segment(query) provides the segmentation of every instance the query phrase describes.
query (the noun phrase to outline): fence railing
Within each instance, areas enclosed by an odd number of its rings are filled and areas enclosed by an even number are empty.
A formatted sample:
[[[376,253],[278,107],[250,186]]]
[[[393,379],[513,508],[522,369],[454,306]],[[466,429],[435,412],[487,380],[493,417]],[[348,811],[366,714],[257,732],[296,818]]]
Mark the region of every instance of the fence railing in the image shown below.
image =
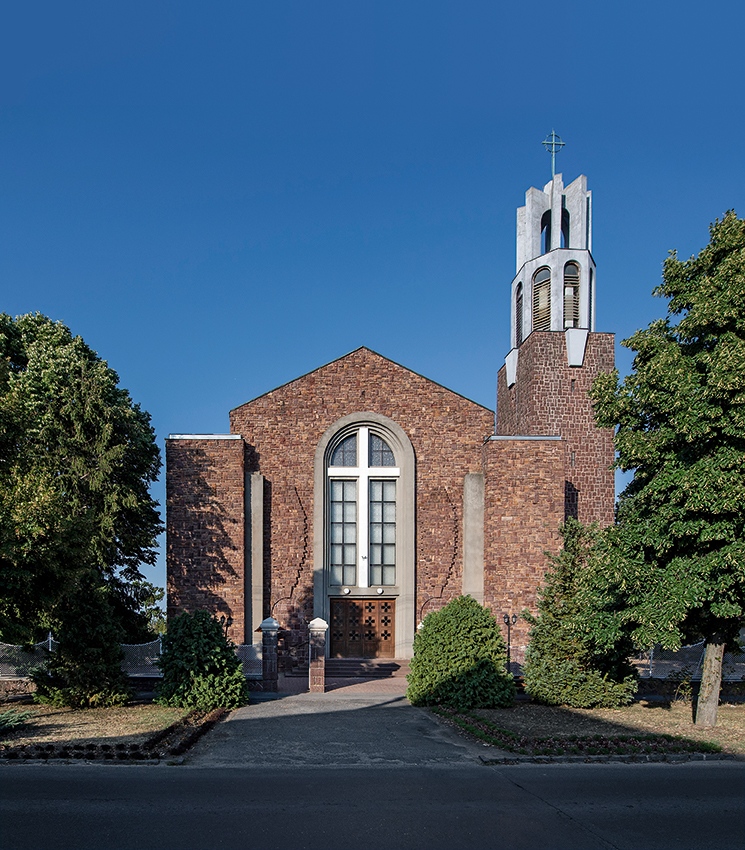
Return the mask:
[[[659,645],[637,655],[632,660],[641,678],[657,678],[661,679],[687,677],[698,681],[701,677],[705,648],[703,642],[674,651],[664,650]],[[59,645],[50,633],[45,641],[29,646],[20,646],[0,643],[0,678],[7,679],[28,678],[33,670],[44,666],[50,652],[54,652]],[[161,677],[158,663],[162,650],[161,638],[145,644],[122,645],[124,656],[121,667],[127,675],[133,678]],[[245,678],[262,679],[262,644],[243,644],[235,647],[236,654],[241,661]],[[724,653],[722,681],[736,681],[745,680],[745,654]]]
[[[52,637],[51,632],[45,641],[28,646],[19,646],[0,643],[0,678],[28,678],[33,670],[45,665],[49,652],[54,652],[59,644]]]
[[[28,678],[33,670],[45,666],[50,652],[54,652],[60,644],[50,634],[45,641],[28,647],[0,643],[0,679],[15,679]],[[161,638],[142,644],[122,645],[123,654],[122,669],[130,678],[158,678],[162,676],[158,663],[162,650]],[[236,653],[242,665],[245,678],[262,679],[262,645],[251,644],[235,646]]]
[[[664,679],[685,677],[695,681],[701,679],[705,650],[704,641],[674,651],[662,649],[659,645],[639,654],[632,659],[640,677]],[[732,653],[728,652],[723,655],[722,680],[727,682],[745,680],[745,653]]]

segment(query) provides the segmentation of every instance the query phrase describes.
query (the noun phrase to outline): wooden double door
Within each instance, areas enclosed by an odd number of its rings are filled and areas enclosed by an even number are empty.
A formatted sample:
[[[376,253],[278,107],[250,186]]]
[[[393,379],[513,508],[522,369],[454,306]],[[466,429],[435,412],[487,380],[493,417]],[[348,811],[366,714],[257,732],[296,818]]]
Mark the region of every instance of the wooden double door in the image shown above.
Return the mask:
[[[331,657],[370,658],[395,658],[395,600],[372,598],[360,599],[336,598],[330,600],[330,653]]]

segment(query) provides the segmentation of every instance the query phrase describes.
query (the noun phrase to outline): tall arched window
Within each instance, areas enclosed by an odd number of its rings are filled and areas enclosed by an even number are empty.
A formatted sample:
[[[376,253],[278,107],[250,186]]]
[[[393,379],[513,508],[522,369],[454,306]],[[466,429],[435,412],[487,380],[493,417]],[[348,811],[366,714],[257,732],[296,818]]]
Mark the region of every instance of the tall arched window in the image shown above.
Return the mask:
[[[551,329],[551,279],[550,270],[544,267],[538,270],[534,276],[533,281],[533,296],[532,329],[538,331]]]
[[[594,276],[593,269],[589,268],[588,302],[588,317],[587,326],[589,330],[593,330],[593,316]]]
[[[580,270],[578,265],[572,261],[564,266],[564,328],[576,328],[580,326],[580,307],[579,303],[580,287]]]
[[[330,623],[328,651],[332,657],[412,657],[416,618],[415,556],[416,502],[415,498],[416,460],[411,441],[398,423],[371,410],[352,413],[330,424],[317,444],[314,459],[314,502],[313,515],[314,615]]]
[[[330,447],[327,466],[328,506],[327,561],[330,585],[361,588],[396,585],[396,515],[398,468],[393,451],[384,438],[364,424],[352,433],[348,433]]]
[[[523,337],[523,288],[522,283],[518,283],[516,290],[515,309],[515,342],[516,346],[522,345]]]
[[[570,241],[569,237],[570,233],[570,216],[568,210],[566,208],[562,209],[561,222],[561,248],[570,248]]]

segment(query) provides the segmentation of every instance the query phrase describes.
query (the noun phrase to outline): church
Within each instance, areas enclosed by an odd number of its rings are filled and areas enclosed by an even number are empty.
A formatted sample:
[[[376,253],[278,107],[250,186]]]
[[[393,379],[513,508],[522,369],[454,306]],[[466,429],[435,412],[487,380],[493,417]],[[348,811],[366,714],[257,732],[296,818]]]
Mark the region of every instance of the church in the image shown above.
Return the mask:
[[[499,621],[535,606],[536,592],[548,567],[547,553],[560,549],[559,525],[569,516],[603,525],[612,523],[614,505],[613,432],[596,427],[588,392],[595,377],[614,368],[614,336],[595,331],[596,268],[592,253],[592,198],[584,175],[565,186],[559,173],[542,189],[530,188],[517,214],[516,275],[509,289],[511,348],[498,372],[496,413],[363,346],[231,410],[229,434],[174,434],[166,442],[168,616],[203,608],[225,618],[229,636],[236,644],[260,644],[259,624],[270,615],[278,620],[290,644],[306,641],[308,623],[318,616],[329,623],[327,650],[330,657],[409,659],[415,633],[424,616],[464,593],[489,607]],[[528,625],[519,619],[512,630],[513,660],[522,660]]]

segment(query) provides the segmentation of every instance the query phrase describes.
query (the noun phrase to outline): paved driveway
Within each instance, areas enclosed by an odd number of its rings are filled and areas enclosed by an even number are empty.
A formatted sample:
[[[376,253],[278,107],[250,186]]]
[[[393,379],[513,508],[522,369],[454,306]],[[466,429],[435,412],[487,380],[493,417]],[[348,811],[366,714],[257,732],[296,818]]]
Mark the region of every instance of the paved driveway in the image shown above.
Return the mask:
[[[186,764],[200,767],[358,766],[397,766],[474,765],[485,748],[460,736],[456,731],[436,720],[424,710],[412,707],[401,693],[362,693],[351,688],[320,695],[300,694],[257,703],[238,710],[201,740],[187,756]]]

